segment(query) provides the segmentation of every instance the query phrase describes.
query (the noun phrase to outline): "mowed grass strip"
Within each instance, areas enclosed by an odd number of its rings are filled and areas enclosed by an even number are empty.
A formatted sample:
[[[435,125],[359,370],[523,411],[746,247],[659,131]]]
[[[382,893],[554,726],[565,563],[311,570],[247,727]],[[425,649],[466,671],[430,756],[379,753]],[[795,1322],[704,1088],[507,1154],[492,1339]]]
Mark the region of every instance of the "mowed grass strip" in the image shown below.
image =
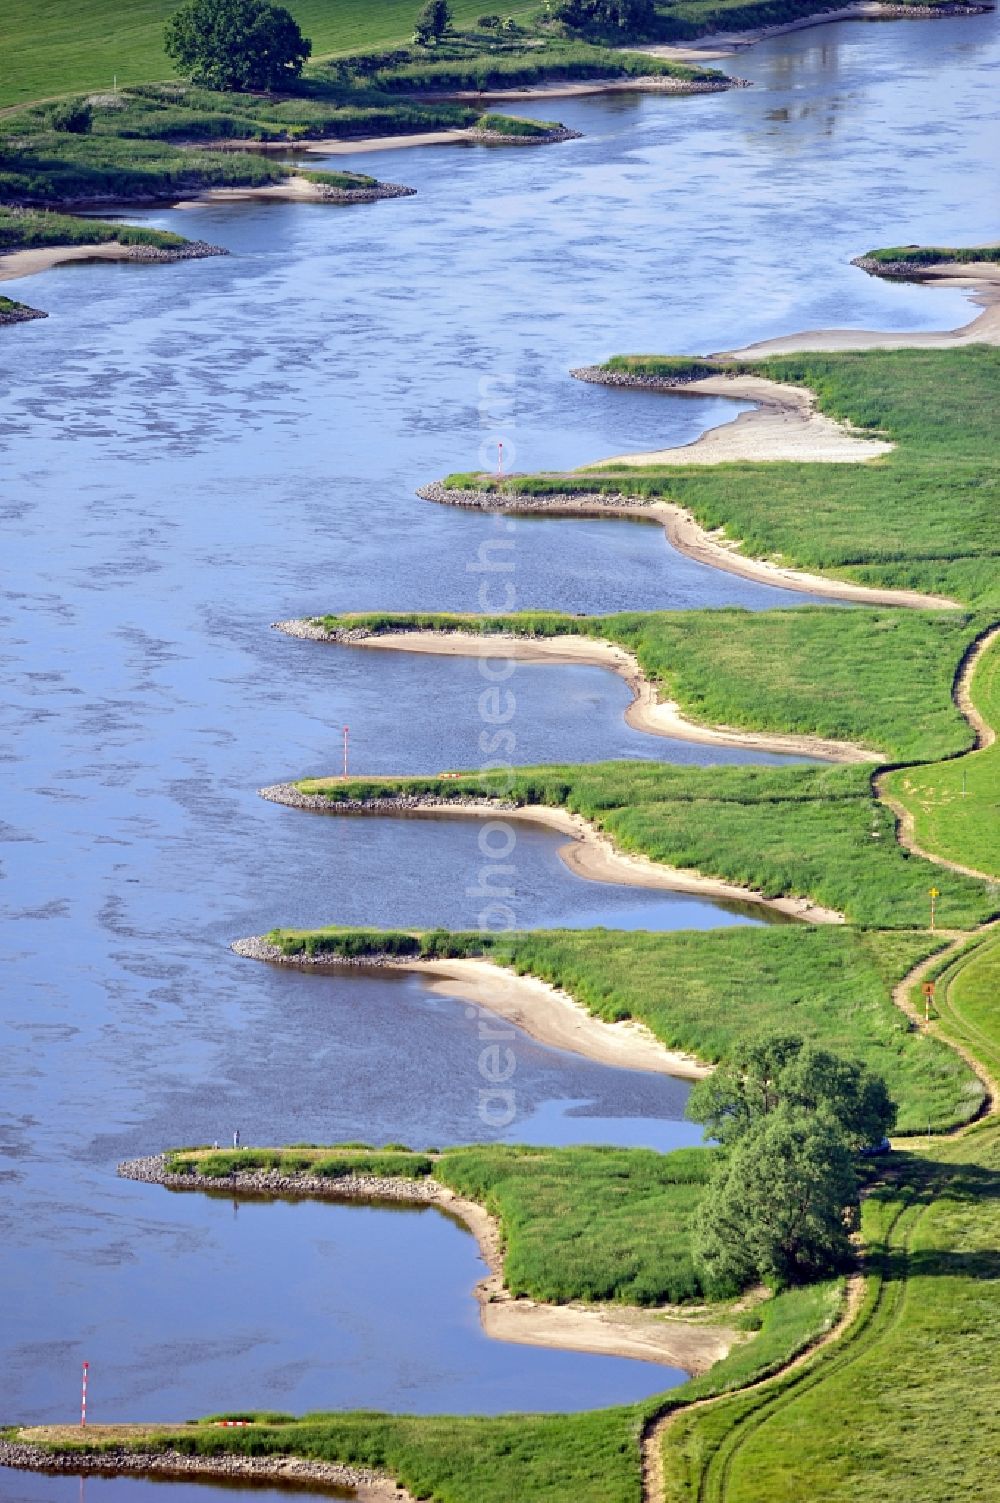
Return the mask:
[[[438,799],[500,799],[516,806],[548,805],[570,809],[606,833],[620,850],[736,884],[768,897],[798,896],[845,914],[850,922],[872,928],[918,928],[929,920],[929,887],[939,888],[937,921],[942,928],[972,928],[1000,910],[1000,893],[992,883],[939,868],[902,850],[895,839],[895,817],[873,798],[868,770],[863,767],[676,767],[661,763],[613,762],[584,765],[547,765],[494,773],[463,772],[450,778],[306,779],[295,784],[302,792],[326,797],[331,804],[406,796]]]
[[[893,441],[898,448],[880,458],[857,464],[735,462],[708,466],[627,468],[508,478],[507,488],[526,495],[599,491],[670,500],[690,510],[702,525],[741,542],[744,553],[863,584],[921,590],[994,609],[1000,602],[1000,477],[993,396],[1000,370],[1000,350],[979,344],[955,350],[882,350],[784,356],[732,364],[728,369],[811,388],[825,414]],[[634,356],[616,360],[638,374],[658,375],[659,356]],[[445,483],[459,487],[494,484],[489,476],[451,475]]]
[[[972,731],[951,700],[951,688],[961,657],[976,634],[978,619],[965,612],[915,611],[807,607],[756,612],[738,609],[619,614],[583,618],[555,612],[528,612],[497,616],[377,612],[315,618],[329,631],[366,628],[376,633],[417,630],[452,631],[545,638],[569,634],[617,643],[634,654],[647,677],[661,686],[661,698],[673,698],[687,716],[701,724],[768,733],[809,735],[861,744],[895,761],[948,757],[972,745]]]
[[[900,769],[886,778],[887,792],[910,812],[916,844],[928,852],[1000,878],[1000,738],[981,750],[933,765]],[[988,725],[1000,728],[1000,638],[995,638],[976,666],[970,689],[972,700]]]
[[[901,1132],[940,1131],[970,1119],[981,1107],[984,1088],[967,1065],[945,1044],[917,1033],[891,1001],[891,986],[944,942],[926,933],[861,933],[843,927],[783,927],[653,933],[604,930],[563,930],[489,935],[436,931],[420,935],[390,931],[341,929],[273,931],[267,938],[286,954],[357,958],[367,956],[484,957],[565,990],[594,1015],[610,1023],[631,1019],[644,1023],[667,1048],[690,1053],[709,1063],[727,1059],[737,1041],[758,1033],[793,1032],[813,1043],[859,1059],[884,1076],[899,1107]]]
[[[807,1480],[809,1495],[834,1503],[884,1503],[884,1499],[913,1498],[923,1503],[951,1503],[957,1498],[987,1496],[1000,1459],[1000,1436],[995,1421],[995,1361],[1000,1321],[1000,1131],[992,1123],[956,1144],[942,1145],[933,1158],[915,1160],[866,1207],[865,1226],[879,1283],[878,1298],[858,1333],[809,1381],[794,1385],[774,1402],[754,1405],[736,1400],[719,1413],[704,1410],[707,1444],[688,1487],[667,1492],[670,1503],[696,1498],[734,1503],[799,1503]],[[702,1417],[691,1413],[668,1438],[666,1460],[672,1471],[672,1444],[687,1442],[690,1466],[692,1433],[702,1428]],[[884,1237],[877,1230],[880,1219],[889,1223]]]

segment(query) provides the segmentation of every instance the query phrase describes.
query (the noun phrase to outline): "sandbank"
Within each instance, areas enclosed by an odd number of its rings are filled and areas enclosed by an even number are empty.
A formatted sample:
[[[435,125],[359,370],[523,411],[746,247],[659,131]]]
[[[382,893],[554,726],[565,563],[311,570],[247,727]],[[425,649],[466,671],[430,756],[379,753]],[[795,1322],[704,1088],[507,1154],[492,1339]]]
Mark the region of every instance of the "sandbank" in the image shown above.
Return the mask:
[[[485,634],[450,629],[372,632],[368,635],[351,632],[346,645],[435,655],[514,659],[519,661],[585,664],[609,669],[625,680],[634,696],[624,715],[627,723],[634,729],[648,734],[703,744],[728,746],[849,763],[879,761],[880,753],[853,743],[840,742],[804,734],[776,734],[742,731],[733,727],[700,725],[686,718],[675,701],[659,699],[657,684],[646,677],[636,657],[621,646],[598,638],[564,635],[542,638],[521,637],[505,634]],[[275,623],[275,628],[295,637],[331,642],[344,641],[344,637],[328,634],[309,620]]]
[[[930,8],[916,5],[910,7],[876,3],[876,0],[858,0],[858,2],[789,21],[738,31],[718,32],[682,45],[640,44],[626,49],[680,63],[698,63],[730,57],[774,36],[846,20],[933,19]],[[992,8],[985,6],[969,7],[967,13]]]
[[[309,202],[316,203],[358,203],[405,196],[412,196],[416,190],[398,185],[378,182],[355,188],[338,188],[294,174],[278,183],[257,187],[225,187],[206,189],[193,197],[180,199],[173,203],[174,208],[189,209],[206,204],[247,201]]]
[[[579,473],[607,467],[712,464],[737,461],[763,462],[784,461],[823,463],[857,463],[879,457],[896,447],[891,443],[862,434],[818,411],[814,394],[805,387],[796,387],[752,375],[727,375],[722,373],[668,388],[672,396],[719,396],[758,404],[752,411],[741,413],[734,420],[706,431],[691,443],[673,448],[619,455],[581,467]],[[655,388],[655,378],[644,384]]]
[[[950,349],[981,343],[1000,344],[1000,264],[991,262],[948,262],[923,268],[904,279],[966,290],[972,302],[984,309],[967,324],[952,330],[938,331],[878,331],[834,329],[810,330],[759,342],[736,350],[721,352],[711,357],[721,359],[750,359],[790,353],[885,349]]]
[[[768,897],[754,890],[685,869],[676,868],[643,856],[618,851],[609,838],[582,817],[560,807],[537,805],[509,806],[502,802],[483,799],[442,799],[388,795],[380,800],[343,804],[302,790],[292,784],[280,784],[258,790],[262,798],[291,807],[335,815],[383,815],[389,817],[451,817],[498,818],[541,825],[571,838],[557,853],[569,869],[582,878],[602,883],[689,893],[711,899],[753,904],[807,923],[844,923],[844,915],[802,897]]]

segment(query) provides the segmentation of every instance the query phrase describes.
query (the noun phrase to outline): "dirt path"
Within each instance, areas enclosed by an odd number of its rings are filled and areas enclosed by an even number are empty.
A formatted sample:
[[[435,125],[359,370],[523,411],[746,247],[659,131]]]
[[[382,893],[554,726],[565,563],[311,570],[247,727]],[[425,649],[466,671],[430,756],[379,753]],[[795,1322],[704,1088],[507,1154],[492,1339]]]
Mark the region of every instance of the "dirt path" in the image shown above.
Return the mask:
[[[840,1338],[852,1323],[860,1308],[865,1286],[864,1275],[854,1274],[847,1282],[846,1295],[838,1321],[824,1335],[777,1372],[729,1393],[698,1400],[680,1407],[673,1407],[646,1424],[640,1438],[642,1473],[642,1503],[661,1503],[665,1495],[665,1477],[663,1463],[663,1441],[668,1428],[679,1417],[732,1397],[737,1393],[741,1395],[762,1389],[811,1362],[817,1353]]]
[[[609,669],[624,680],[634,696],[625,713],[626,724],[643,733],[702,744],[723,745],[819,758],[840,763],[877,762],[882,754],[855,743],[840,742],[812,735],[751,732],[728,726],[699,724],[685,717],[676,701],[660,699],[658,683],[647,678],[637,658],[625,648],[604,639],[566,634],[540,638],[450,630],[391,630],[362,635],[352,630],[349,635],[329,633],[308,619],[274,623],[275,629],[297,638],[364,648],[448,656],[513,659],[518,661],[582,663]]]
[[[975,746],[962,756],[971,755],[993,744],[996,739],[996,730],[985,720],[971,698],[971,681],[981,658],[1000,636],[1000,624],[987,631],[964,658],[953,686],[953,701],[975,732]],[[876,795],[895,815],[897,823],[896,836],[899,844],[909,851],[941,867],[991,883],[997,882],[995,876],[937,854],[921,846],[916,840],[914,818],[911,810],[889,792],[887,785],[891,770],[877,773],[873,779],[873,788]]]

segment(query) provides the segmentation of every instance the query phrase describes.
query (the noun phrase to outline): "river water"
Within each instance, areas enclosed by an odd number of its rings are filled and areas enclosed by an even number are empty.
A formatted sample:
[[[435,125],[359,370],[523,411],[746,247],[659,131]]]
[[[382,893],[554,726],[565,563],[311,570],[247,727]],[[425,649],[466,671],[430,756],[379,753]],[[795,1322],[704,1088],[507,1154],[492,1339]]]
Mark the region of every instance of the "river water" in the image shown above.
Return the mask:
[[[687,441],[741,409],[734,403],[608,391],[570,381],[567,369],[619,350],[712,350],[808,326],[949,327],[971,315],[961,294],[877,283],[847,263],[873,244],[981,239],[995,233],[996,19],[819,27],[772,41],[737,60],[753,89],[700,98],[584,97],[545,107],[586,135],[554,149],[429,148],[358,157],[356,165],[419,188],[418,197],[358,208],[247,203],[130,215],[229,246],[231,258],[160,268],[68,266],[10,288],[52,317],[5,333],[2,348],[4,795],[0,841],[6,926],[0,1066],[0,1421],[72,1418],[81,1358],[91,1360],[95,1418],[181,1418],[238,1403],[297,1409],[359,1404],[422,1411],[584,1407],[653,1393],[681,1377],[650,1365],[501,1345],[482,1338],[470,1290],[482,1269],[470,1237],[440,1215],[176,1196],[114,1179],[116,1160],[183,1141],[365,1138],[439,1145],[498,1135],[538,1142],[691,1142],[681,1083],[604,1068],[517,1036],[518,1119],[492,1131],[477,1116],[476,1019],[408,977],[307,977],[236,960],[228,941],[279,923],[476,924],[481,856],[473,823],[321,819],[261,802],[254,789],[285,777],[336,770],[346,722],[356,771],[431,771],[480,761],[477,664],[325,648],[269,632],[270,621],[321,610],[479,607],[481,546],[499,536],[491,519],[418,502],[414,487],[449,470],[490,462],[499,438],[516,468],[574,465],[606,454]],[[803,599],[688,562],[648,524],[552,519],[518,522],[511,536],[515,604],[583,611],[730,605],[763,610]],[[741,759],[638,735],[624,726],[625,686],[597,668],[521,664],[514,677],[516,762],[638,757],[704,762]],[[707,901],[580,882],[559,862],[556,836],[518,831],[514,912],[522,926],[702,927],[757,918]],[[65,1481],[19,1478],[0,1482],[4,1498],[64,1499]],[[89,1482],[95,1501],[118,1485]]]

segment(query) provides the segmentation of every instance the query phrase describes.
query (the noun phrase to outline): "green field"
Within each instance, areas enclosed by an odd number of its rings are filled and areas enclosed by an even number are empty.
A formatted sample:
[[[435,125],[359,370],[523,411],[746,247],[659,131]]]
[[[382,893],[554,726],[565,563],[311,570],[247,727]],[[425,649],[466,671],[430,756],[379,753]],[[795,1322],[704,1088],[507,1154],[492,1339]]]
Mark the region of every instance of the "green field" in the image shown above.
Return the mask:
[[[5,60],[0,106],[82,90],[110,89],[115,75],[120,86],[172,77],[172,67],[162,48],[164,20],[177,8],[178,0],[133,0],[126,12],[113,0],[7,0],[4,20]],[[287,6],[313,44],[314,57],[390,46],[409,39],[420,0],[288,0]],[[453,7],[457,25],[471,23],[483,8],[466,0],[455,0]],[[515,0],[503,10],[521,20],[535,12],[538,5]]]
[[[680,1416],[667,1431],[664,1456],[668,1485],[665,1503],[799,1503],[803,1476],[808,1478],[811,1495],[833,1503],[879,1503],[899,1497],[934,1503],[990,1494],[1000,1458],[1000,1436],[994,1420],[995,1354],[1000,1328],[1000,1131],[995,1116],[956,1140],[908,1154],[865,1204],[863,1227],[871,1276],[861,1317],[846,1338],[809,1367],[759,1391]],[[1000,944],[993,938],[973,949],[953,965],[941,1027],[967,1044],[971,1035],[980,1056],[995,1067],[1000,1055]]]
[[[905,768],[888,775],[885,790],[911,813],[916,843],[925,850],[1000,879],[1000,740],[971,754],[925,767]],[[977,665],[971,685],[972,700],[989,726],[1000,727],[1000,640],[994,640]]]
[[[848,928],[790,926],[659,933],[571,930],[485,935],[434,932],[423,935],[357,930],[276,930],[266,937],[286,953],[356,957],[366,955],[483,956],[564,989],[596,1016],[610,1023],[632,1018],[645,1023],[667,1048],[689,1053],[709,1062],[724,1060],[743,1037],[792,1029],[809,1042],[861,1059],[884,1077],[900,1106],[899,1131],[942,1130],[973,1117],[983,1102],[982,1086],[952,1049],[914,1033],[891,999],[891,987],[943,942],[927,933],[860,933]]]
[[[972,732],[952,701],[951,687],[959,662],[976,633],[976,621],[964,612],[912,611],[807,607],[755,612],[736,608],[584,617],[534,611],[511,616],[466,616],[384,612],[316,618],[329,631],[367,627],[375,632],[418,629],[451,630],[547,637],[563,634],[593,637],[622,645],[635,655],[647,677],[662,686],[661,697],[674,699],[686,715],[700,723],[778,734],[803,734],[864,744],[894,761],[950,757],[972,745]]]
[[[1000,351],[985,345],[952,350],[903,350],[791,355],[727,367],[813,389],[822,412],[895,441],[896,451],[859,464],[729,463],[710,466],[625,468],[509,478],[505,488],[527,496],[597,491],[667,499],[689,509],[702,525],[741,542],[746,556],[770,559],[865,585],[918,589],[995,610],[1000,600],[1000,501],[993,397],[1000,369]],[[655,376],[661,371],[658,356],[627,357],[634,373]],[[492,476],[449,475],[447,485],[492,487]]]
[[[866,767],[673,766],[659,763],[622,762],[585,765],[547,765],[494,773],[463,772],[451,778],[305,779],[294,785],[303,792],[328,798],[331,805],[406,795],[446,800],[502,798],[519,806],[550,805],[578,813],[608,835],[619,850],[725,880],[768,897],[797,896],[845,914],[849,921],[870,928],[920,928],[929,921],[929,887],[939,887],[938,922],[942,928],[972,928],[1000,911],[1000,895],[994,883],[940,869],[898,847],[893,815],[874,799]]]

